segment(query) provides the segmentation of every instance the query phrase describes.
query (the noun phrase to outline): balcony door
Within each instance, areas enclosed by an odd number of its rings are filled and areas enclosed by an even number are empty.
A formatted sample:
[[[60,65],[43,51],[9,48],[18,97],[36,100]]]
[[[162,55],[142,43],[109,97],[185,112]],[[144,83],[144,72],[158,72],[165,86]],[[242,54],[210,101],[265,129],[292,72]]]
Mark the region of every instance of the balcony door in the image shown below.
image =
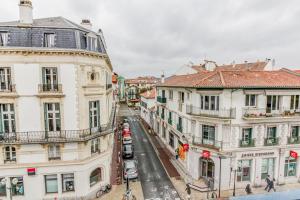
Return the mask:
[[[14,105],[12,104],[0,104],[0,134],[7,133],[11,133],[15,132],[15,116]]]
[[[268,96],[267,97],[267,104],[266,108],[267,107],[266,111],[267,113],[271,113],[275,111],[279,111],[279,103],[280,97],[275,95],[270,95]]]
[[[202,158],[200,158],[200,173],[201,177],[210,178],[214,178],[215,168],[214,162],[210,159]]]
[[[90,128],[92,131],[93,132],[97,132],[99,130],[100,126],[100,108],[99,101],[90,101],[89,104],[89,118]]]
[[[10,68],[0,68],[0,91],[6,91],[11,89],[11,72]]]
[[[56,91],[58,88],[58,77],[57,68],[53,67],[49,68],[43,68],[43,90],[46,91]]]
[[[44,106],[45,124],[45,130],[48,132],[52,132],[61,131],[61,123],[60,108],[60,104],[58,103],[45,103]],[[49,134],[48,136],[50,136]]]
[[[203,125],[202,130],[202,138],[203,144],[212,145],[216,144],[215,143],[215,127],[213,126]]]
[[[244,130],[243,128],[242,135],[242,141],[243,145],[249,145],[252,138],[252,129],[250,128],[245,128]]]

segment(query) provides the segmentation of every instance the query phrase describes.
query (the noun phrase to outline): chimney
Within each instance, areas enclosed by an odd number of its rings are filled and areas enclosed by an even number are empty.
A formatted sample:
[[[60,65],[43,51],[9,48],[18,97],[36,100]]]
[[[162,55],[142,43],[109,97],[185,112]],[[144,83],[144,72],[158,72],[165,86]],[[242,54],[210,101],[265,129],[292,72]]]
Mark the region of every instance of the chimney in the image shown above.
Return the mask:
[[[20,0],[19,7],[19,19],[21,24],[32,25],[33,23],[33,9],[31,0]]]
[[[165,81],[165,77],[164,72],[161,76],[161,83],[164,83]]]
[[[90,20],[88,19],[82,19],[81,26],[85,28],[85,29],[92,30],[92,25]]]

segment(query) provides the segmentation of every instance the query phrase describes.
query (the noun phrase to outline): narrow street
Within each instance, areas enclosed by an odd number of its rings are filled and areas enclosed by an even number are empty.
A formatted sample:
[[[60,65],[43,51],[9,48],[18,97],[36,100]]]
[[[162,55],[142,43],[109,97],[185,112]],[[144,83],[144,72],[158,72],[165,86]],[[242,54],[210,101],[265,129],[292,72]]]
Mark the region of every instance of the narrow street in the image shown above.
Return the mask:
[[[129,122],[132,133],[135,154],[135,158],[138,162],[139,181],[141,182],[144,198],[147,200],[153,199],[158,200],[160,199],[165,200],[173,200],[180,199],[175,189],[166,172],[148,138],[138,119],[137,112],[130,109],[126,106],[122,105],[119,114],[127,118]]]

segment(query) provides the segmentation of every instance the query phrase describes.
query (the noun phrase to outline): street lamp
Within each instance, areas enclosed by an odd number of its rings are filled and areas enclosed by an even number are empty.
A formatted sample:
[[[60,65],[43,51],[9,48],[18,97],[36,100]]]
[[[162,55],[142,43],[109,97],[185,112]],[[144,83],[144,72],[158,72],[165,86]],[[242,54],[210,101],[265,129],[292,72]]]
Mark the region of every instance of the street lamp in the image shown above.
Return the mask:
[[[221,180],[222,166],[222,159],[226,159],[226,157],[221,155],[219,155],[220,166],[219,169],[219,187],[218,196],[220,199],[221,195]]]
[[[234,171],[234,180],[233,191],[233,196],[235,196],[235,195],[236,185],[235,187],[236,183],[236,177],[237,169],[235,169],[233,170],[231,167],[231,171]]]
[[[3,178],[0,183],[1,185],[5,185],[7,190],[9,190],[9,199],[12,200],[12,185],[15,185],[13,186],[17,185],[18,181],[18,180],[17,178],[13,178],[8,186],[9,180],[8,178]]]

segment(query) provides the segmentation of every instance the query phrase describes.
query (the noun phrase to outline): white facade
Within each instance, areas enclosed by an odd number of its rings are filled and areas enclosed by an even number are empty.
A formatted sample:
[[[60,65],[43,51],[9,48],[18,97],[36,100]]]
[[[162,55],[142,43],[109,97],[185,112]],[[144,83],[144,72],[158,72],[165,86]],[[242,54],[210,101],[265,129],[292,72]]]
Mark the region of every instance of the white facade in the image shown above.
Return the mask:
[[[177,159],[193,179],[205,178],[213,178],[217,188],[221,179],[221,190],[233,189],[234,173],[236,169],[236,188],[244,188],[249,183],[253,186],[262,186],[267,173],[275,178],[278,184],[295,183],[300,180],[300,158],[294,160],[289,156],[291,150],[300,154],[299,125],[300,127],[299,102],[300,90],[286,89],[282,90],[270,89],[255,90],[233,89],[196,90],[192,88],[158,87],[158,97],[165,97],[167,102],[157,102],[158,111],[156,125],[156,130],[169,149],[173,152],[182,144],[188,143],[190,147],[189,151],[185,153],[185,159]],[[202,158],[203,150],[209,151],[212,157],[208,160]],[[253,97],[252,104],[245,100]],[[220,180],[220,156],[222,168]]]
[[[142,96],[141,97],[141,107],[140,105],[141,109],[140,112],[141,112],[140,114],[143,120],[153,128],[152,123],[153,123],[152,112],[154,112],[150,109],[152,108],[156,105],[156,101],[155,98],[146,98]]]

